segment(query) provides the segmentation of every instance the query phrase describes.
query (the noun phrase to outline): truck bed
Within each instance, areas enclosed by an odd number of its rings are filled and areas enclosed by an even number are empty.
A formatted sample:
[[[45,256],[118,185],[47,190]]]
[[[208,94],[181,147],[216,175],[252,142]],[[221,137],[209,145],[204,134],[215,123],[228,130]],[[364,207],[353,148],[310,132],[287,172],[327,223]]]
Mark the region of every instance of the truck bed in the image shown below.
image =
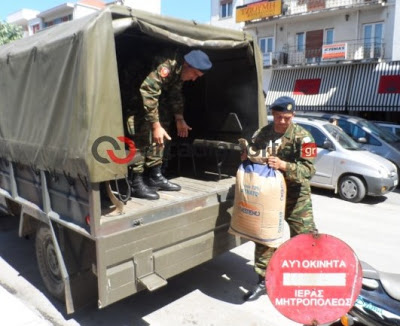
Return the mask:
[[[182,213],[194,210],[220,202],[224,202],[228,199],[233,200],[234,187],[235,181],[235,177],[227,177],[220,180],[202,180],[185,177],[179,177],[170,180],[182,186],[181,191],[175,192],[159,191],[160,199],[152,201],[152,200],[141,199],[132,197],[125,205],[122,215],[112,206],[102,208],[101,227],[102,231],[98,234],[104,235],[112,233],[119,229],[123,230],[134,225],[142,225]]]
[[[96,233],[97,263],[96,267],[99,284],[104,285],[99,287],[99,307],[104,307],[122,298],[146,288],[152,290],[166,284],[167,279],[204,262],[227,250],[232,249],[236,245],[235,238],[227,232],[230,221],[230,212],[232,208],[235,178],[229,177],[216,181],[201,180],[184,177],[172,179],[183,188],[178,192],[159,192],[161,199],[153,201],[135,198],[131,198],[124,207],[124,211],[121,215],[111,208],[102,211]]]

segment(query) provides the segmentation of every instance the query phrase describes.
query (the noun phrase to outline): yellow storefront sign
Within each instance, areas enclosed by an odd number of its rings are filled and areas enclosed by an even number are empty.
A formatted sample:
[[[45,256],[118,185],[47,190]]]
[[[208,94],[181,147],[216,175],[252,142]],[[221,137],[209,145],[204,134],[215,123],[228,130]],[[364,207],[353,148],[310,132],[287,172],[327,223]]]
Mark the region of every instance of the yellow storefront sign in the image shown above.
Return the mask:
[[[269,17],[281,14],[282,5],[282,1],[262,1],[254,3],[241,7],[237,7],[236,12],[236,22],[242,22]]]

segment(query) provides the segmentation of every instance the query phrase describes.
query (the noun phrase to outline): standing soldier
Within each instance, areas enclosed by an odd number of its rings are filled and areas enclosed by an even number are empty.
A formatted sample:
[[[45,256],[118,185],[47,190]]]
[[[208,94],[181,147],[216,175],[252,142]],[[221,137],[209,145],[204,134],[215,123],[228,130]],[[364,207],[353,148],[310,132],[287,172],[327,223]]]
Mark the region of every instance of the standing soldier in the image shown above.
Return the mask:
[[[293,237],[299,234],[310,232],[315,229],[312,208],[310,181],[315,172],[314,161],[316,154],[316,147],[313,139],[310,133],[300,126],[292,122],[295,108],[295,104],[294,99],[284,96],[277,99],[270,107],[273,117],[273,122],[255,132],[253,138],[253,142],[256,148],[260,150],[266,148],[270,142],[280,144],[276,154],[268,157],[267,162],[270,167],[279,170],[283,173],[287,188],[287,194],[285,214],[285,219],[288,223],[290,228],[290,236]],[[259,281],[253,290],[248,292],[244,297],[244,301],[251,301],[255,300],[263,294],[266,294],[265,274],[268,263],[276,249],[271,247],[256,243],[255,246],[255,264],[254,268],[259,277]]]
[[[131,94],[128,108],[124,108],[124,113],[127,124],[127,132],[134,141],[138,154],[132,166],[132,177],[131,182],[132,196],[142,198],[154,200],[160,198],[156,190],[178,191],[182,188],[177,184],[171,182],[163,176],[161,170],[164,148],[164,140],[172,140],[167,131],[173,118],[176,124],[177,133],[178,137],[187,137],[191,127],[185,122],[183,113],[184,109],[184,103],[182,91],[183,81],[195,81],[213,66],[207,54],[199,50],[193,50],[183,56],[176,50],[170,54],[154,57],[152,70],[142,81],[140,86],[131,85]],[[143,176],[145,168],[148,169],[149,175],[147,185],[144,181]],[[135,79],[139,74],[137,70],[136,73]]]

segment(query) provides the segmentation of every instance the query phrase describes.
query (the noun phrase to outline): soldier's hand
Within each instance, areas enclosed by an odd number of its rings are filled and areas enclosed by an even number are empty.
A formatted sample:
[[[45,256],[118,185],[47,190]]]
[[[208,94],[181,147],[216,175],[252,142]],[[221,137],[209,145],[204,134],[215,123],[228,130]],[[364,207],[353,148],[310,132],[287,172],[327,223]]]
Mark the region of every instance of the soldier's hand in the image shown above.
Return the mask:
[[[284,171],[286,167],[286,162],[282,160],[275,156],[269,156],[267,162],[270,167],[274,169],[281,170],[283,170]]]
[[[158,123],[154,123],[153,126],[153,142],[157,143],[155,144],[163,145],[164,143],[164,138],[168,140],[171,140],[171,138],[169,135],[162,126]]]
[[[189,131],[193,129],[191,127],[187,125],[186,121],[183,119],[177,119],[176,122],[177,133],[179,137],[184,137],[182,138],[188,137]]]

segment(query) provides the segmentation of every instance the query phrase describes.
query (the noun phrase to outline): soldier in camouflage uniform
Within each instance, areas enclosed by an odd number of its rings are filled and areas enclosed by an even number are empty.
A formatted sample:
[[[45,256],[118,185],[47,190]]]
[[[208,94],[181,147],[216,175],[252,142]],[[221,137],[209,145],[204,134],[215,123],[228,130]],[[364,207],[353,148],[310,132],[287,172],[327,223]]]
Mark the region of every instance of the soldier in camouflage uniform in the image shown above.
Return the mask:
[[[206,53],[199,50],[193,50],[183,56],[177,51],[171,52],[166,55],[156,56],[153,61],[153,70],[144,78],[139,86],[131,85],[132,94],[129,101],[130,105],[124,109],[124,117],[127,122],[127,133],[134,141],[138,153],[132,166],[132,196],[147,199],[158,199],[159,195],[155,190],[178,191],[182,188],[177,184],[171,182],[164,177],[161,172],[161,167],[164,149],[164,140],[172,140],[168,132],[171,121],[175,120],[178,137],[187,137],[191,129],[185,121],[183,116],[184,106],[182,88],[184,81],[194,81],[212,67],[212,65]],[[143,174],[146,167],[149,171],[149,177],[146,184],[143,179]],[[144,69],[137,69],[134,79],[138,80],[138,71]]]
[[[253,137],[253,142],[256,148],[261,150],[266,148],[270,142],[281,142],[276,155],[268,157],[267,162],[269,166],[282,172],[286,181],[287,193],[285,212],[285,219],[288,223],[291,237],[304,233],[308,233],[315,229],[312,207],[310,180],[315,173],[314,161],[316,154],[316,147],[313,139],[310,133],[300,126],[291,121],[294,115],[295,103],[292,98],[285,96],[277,99],[270,107],[274,118],[274,122],[256,131]],[[257,285],[253,290],[248,292],[243,298],[247,301],[255,300],[260,296],[266,293],[265,280],[265,274],[268,263],[276,249],[261,244],[255,243],[255,264],[254,268],[259,277],[259,281]]]

